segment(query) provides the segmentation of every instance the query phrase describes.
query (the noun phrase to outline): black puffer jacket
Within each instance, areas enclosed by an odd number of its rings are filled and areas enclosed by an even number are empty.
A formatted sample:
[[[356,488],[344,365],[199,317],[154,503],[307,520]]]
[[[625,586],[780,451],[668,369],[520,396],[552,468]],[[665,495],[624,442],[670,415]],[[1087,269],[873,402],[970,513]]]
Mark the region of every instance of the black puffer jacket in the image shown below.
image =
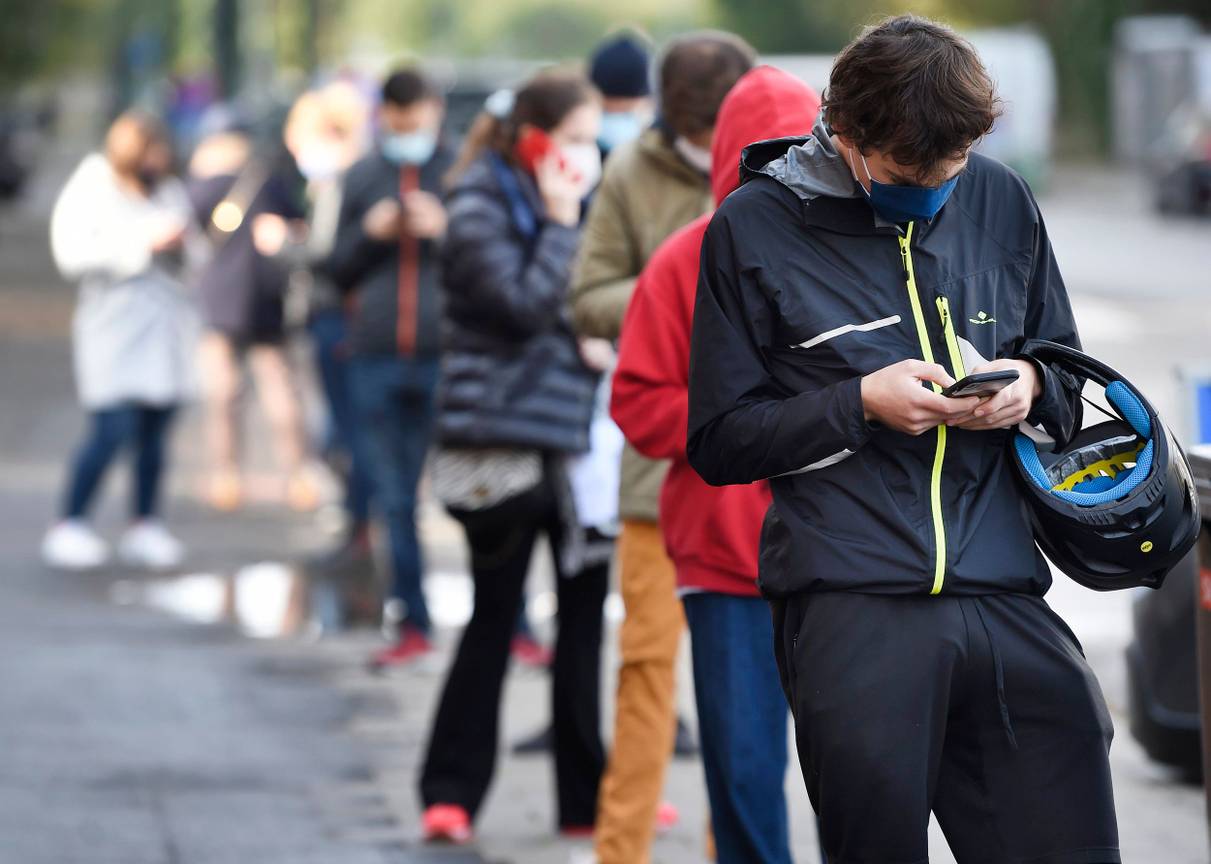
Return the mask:
[[[539,196],[532,180],[488,156],[471,165],[447,197],[449,227],[442,253],[442,285],[444,290],[442,380],[439,392],[439,433],[443,445],[458,447],[521,447],[573,452],[588,450],[588,432],[598,377],[582,363],[565,304],[572,265],[580,234],[576,229],[543,220]],[[509,172],[512,196],[501,186],[500,170]]]

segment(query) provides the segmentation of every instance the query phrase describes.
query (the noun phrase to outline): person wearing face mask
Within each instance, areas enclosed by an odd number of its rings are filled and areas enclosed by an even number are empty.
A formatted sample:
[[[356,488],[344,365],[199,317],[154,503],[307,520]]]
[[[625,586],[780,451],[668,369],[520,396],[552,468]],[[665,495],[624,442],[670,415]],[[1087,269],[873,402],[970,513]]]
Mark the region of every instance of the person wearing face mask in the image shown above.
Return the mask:
[[[446,213],[440,199],[442,177],[452,163],[452,153],[440,136],[445,106],[436,86],[415,68],[394,71],[385,81],[377,117],[378,136],[375,148],[346,173],[334,244],[321,269],[348,298],[347,338],[353,399],[362,433],[378,512],[387,525],[391,554],[393,607],[399,606],[397,639],[369,661],[375,669],[409,662],[431,651],[429,614],[422,589],[422,564],[415,520],[418,483],[432,434],[439,358],[439,244],[447,229]]]
[[[184,548],[160,522],[160,490],[171,422],[178,406],[196,393],[193,359],[198,327],[196,314],[184,292],[182,278],[187,258],[194,259],[197,238],[191,230],[191,206],[183,185],[172,174],[172,156],[166,132],[157,120],[136,111],[118,116],[108,131],[103,152],[87,155],[60,193],[51,218],[51,245],[55,262],[65,277],[79,282],[80,294],[73,322],[73,354],[79,397],[90,418],[90,430],[73,460],[58,522],[44,536],[41,554],[48,565],[66,569],[96,568],[109,560],[109,546],[88,524],[88,512],[113,458],[128,447],[133,453],[134,478],[131,487],[131,524],[117,548],[123,563],[160,570],[175,568],[184,558]]]
[[[972,46],[946,27],[916,16],[900,16],[871,27],[841,52],[833,65],[821,115],[810,136],[753,143],[740,158],[741,187],[721,203],[704,236],[691,342],[687,457],[691,466],[712,486],[768,481],[773,498],[761,534],[759,584],[773,611],[775,657],[794,720],[802,776],[819,819],[822,845],[829,862],[926,861],[931,810],[959,864],[997,861],[1110,864],[1120,861],[1108,752],[1113,730],[1103,694],[1070,629],[1042,599],[1051,582],[1049,566],[1036,545],[1005,443],[1018,424],[1062,447],[1081,427],[1080,380],[1022,354],[1028,340],[1044,339],[1080,348],[1074,317],[1039,208],[1026,182],[1005,166],[971,150],[999,115],[993,83]],[[948,397],[941,390],[971,372],[1016,372],[1016,380],[994,394]]]
[[[708,214],[676,232],[659,248],[642,272],[627,311],[613,382],[611,412],[627,437],[646,456],[673,460],[662,489],[660,521],[690,629],[697,711],[717,864],[788,864],[791,860],[784,790],[787,760],[787,708],[770,648],[772,637],[770,615],[756,588],[759,528],[771,501],[765,482],[715,489],[707,486],[685,460],[690,336],[702,238],[710,218]],[[821,101],[813,90],[787,73],[762,65],[743,76],[721,104],[713,147],[712,187],[719,203],[737,187],[740,150],[753,140],[802,134],[812,127]]]
[[[635,34],[624,32],[606,39],[594,51],[589,62],[589,78],[602,96],[602,120],[598,143],[603,159],[614,149],[637,138],[651,125],[653,114],[650,68],[651,58],[648,43]]]
[[[751,47],[732,34],[705,31],[680,37],[666,48],[659,63],[660,120],[637,139],[613,150],[589,211],[571,288],[574,323],[581,334],[617,341],[636,278],[657,247],[673,232],[711,209],[710,148],[719,105],[736,81],[753,66],[755,55]],[[674,667],[686,622],[676,592],[675,570],[666,553],[659,525],[659,493],[668,462],[648,460],[628,445],[622,454],[619,511],[622,526],[617,548],[621,590],[627,613],[620,630],[621,663],[613,747],[601,794],[595,846],[601,864],[641,864],[647,860],[657,820],[663,828],[676,821],[676,808],[659,802],[666,766],[675,745],[679,754],[693,755],[694,745],[685,724],[676,720]]]
[[[373,571],[369,531],[371,483],[360,425],[353,405],[346,314],[339,289],[321,267],[334,245],[341,204],[343,175],[364,153],[370,108],[361,92],[350,82],[338,80],[298,97],[282,130],[285,143],[306,183],[307,229],[304,240],[284,249],[297,266],[296,278],[305,280],[305,317],[315,360],[317,375],[328,410],[328,426],[321,450],[344,480],[347,529],[339,545],[316,562],[321,571],[352,576]]]
[[[472,617],[463,632],[434,717],[420,782],[425,837],[432,841],[467,843],[494,772],[502,686],[531,556],[539,535],[546,534],[553,554],[558,611],[551,703],[559,831],[576,836],[591,832],[604,756],[599,727],[600,653],[611,540],[595,528],[573,487],[572,459],[593,446],[590,426],[600,374],[602,345],[586,345],[573,334],[566,304],[572,262],[579,240],[582,202],[597,180],[600,107],[597,95],[582,74],[542,72],[517,91],[509,108],[495,104],[475,122],[451,177],[448,231],[442,253],[444,347],[438,418],[439,445],[432,463],[433,493],[464,528],[469,548],[475,599]]]

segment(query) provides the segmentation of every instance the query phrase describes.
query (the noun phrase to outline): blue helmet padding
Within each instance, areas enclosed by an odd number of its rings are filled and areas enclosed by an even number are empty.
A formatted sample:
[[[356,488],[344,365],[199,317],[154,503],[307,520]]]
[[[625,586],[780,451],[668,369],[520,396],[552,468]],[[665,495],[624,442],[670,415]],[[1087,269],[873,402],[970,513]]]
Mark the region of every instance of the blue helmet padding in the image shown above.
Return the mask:
[[[1137,434],[1146,439],[1151,438],[1151,427],[1149,415],[1139,398],[1121,381],[1114,381],[1105,387],[1105,395],[1107,399],[1120,413]]]
[[[1073,485],[1072,491],[1084,493],[1099,493],[1116,487],[1119,481],[1117,477],[1103,476],[1099,476],[1086,480],[1082,481]]]
[[[1101,477],[1079,484],[1080,490],[1052,490],[1034,442],[1022,433],[1017,433],[1014,440],[1014,446],[1017,457],[1029,476],[1040,488],[1064,501],[1080,506],[1093,506],[1109,503],[1125,496],[1142,483],[1149,475],[1153,459],[1154,442],[1150,439],[1137,458],[1135,467],[1129,472],[1120,474],[1115,477]],[[1128,390],[1128,394],[1142,412],[1142,406]],[[1151,428],[1145,411],[1143,415],[1145,428]]]

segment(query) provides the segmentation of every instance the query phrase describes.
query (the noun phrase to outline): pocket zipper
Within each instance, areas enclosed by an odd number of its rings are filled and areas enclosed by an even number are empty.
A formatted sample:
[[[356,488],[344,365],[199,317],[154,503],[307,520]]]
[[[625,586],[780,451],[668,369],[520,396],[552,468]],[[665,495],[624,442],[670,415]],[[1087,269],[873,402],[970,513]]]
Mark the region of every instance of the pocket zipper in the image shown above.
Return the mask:
[[[948,298],[943,295],[938,295],[936,302],[943,328],[947,348],[951,363],[953,376],[958,380],[966,376],[966,371],[950,311]]]

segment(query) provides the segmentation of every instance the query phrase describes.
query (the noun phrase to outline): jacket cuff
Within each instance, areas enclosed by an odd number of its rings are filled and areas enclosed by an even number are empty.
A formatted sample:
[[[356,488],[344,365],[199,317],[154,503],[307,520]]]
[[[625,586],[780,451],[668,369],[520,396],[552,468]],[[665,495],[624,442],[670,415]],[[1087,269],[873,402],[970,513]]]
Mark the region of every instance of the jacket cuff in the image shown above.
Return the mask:
[[[838,383],[836,391],[836,402],[838,410],[838,416],[844,423],[842,430],[852,450],[865,443],[869,438],[873,430],[866,419],[861,394],[861,377],[857,376]]]
[[[554,246],[562,251],[574,254],[580,244],[580,233],[579,228],[570,227],[558,222],[544,221],[538,238],[540,242]]]
[[[1066,437],[1062,418],[1067,413],[1066,390],[1065,385],[1055,371],[1032,356],[1026,355],[1016,355],[1013,359],[1029,361],[1034,367],[1042,385],[1039,397],[1035,399],[1025,422],[1032,426],[1041,426],[1053,438],[1058,441]]]

